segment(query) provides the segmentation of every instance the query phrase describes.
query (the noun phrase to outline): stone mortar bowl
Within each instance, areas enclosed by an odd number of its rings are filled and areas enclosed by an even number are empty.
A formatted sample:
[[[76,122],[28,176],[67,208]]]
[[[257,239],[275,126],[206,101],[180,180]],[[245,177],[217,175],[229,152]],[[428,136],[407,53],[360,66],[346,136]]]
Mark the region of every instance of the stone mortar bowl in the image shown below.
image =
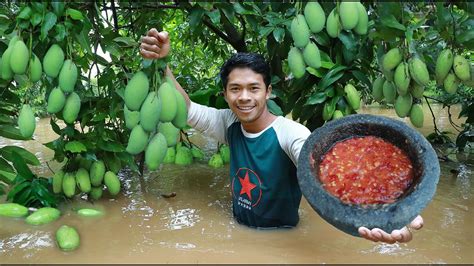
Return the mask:
[[[297,176],[302,193],[316,212],[328,222],[337,228],[351,235],[359,236],[358,227],[364,226],[370,229],[379,228],[389,233],[395,229],[399,229],[408,224],[424,209],[434,196],[440,173],[439,161],[435,152],[430,144],[419,132],[400,121],[380,116],[357,114],[344,117],[327,123],[323,126],[313,131],[306,141],[300,153],[298,164]],[[337,142],[357,136],[374,136],[379,137],[393,144],[405,152],[409,157],[414,169],[414,183],[394,203],[380,204],[374,204],[363,206],[352,204],[345,204],[322,187],[318,175],[319,165],[324,154]]]

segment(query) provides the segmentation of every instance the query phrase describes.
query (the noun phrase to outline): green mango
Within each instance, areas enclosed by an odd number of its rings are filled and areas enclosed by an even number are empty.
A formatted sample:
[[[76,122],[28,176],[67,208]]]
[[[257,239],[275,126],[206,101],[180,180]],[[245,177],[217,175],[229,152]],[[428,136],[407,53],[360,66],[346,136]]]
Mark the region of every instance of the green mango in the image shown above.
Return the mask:
[[[21,135],[26,138],[30,138],[32,137],[36,127],[36,122],[34,114],[29,104],[24,104],[21,109],[20,112],[18,119],[18,124]]]
[[[152,91],[148,95],[141,107],[140,112],[140,124],[145,131],[150,132],[155,130],[159,121],[162,107],[161,99],[158,96],[156,92]]]
[[[318,2],[309,1],[306,5],[304,11],[304,16],[306,21],[309,28],[312,33],[319,33],[324,27],[326,21],[326,17],[324,11],[321,6]]]
[[[89,175],[92,187],[93,186],[100,186],[102,183],[106,169],[104,162],[101,160],[96,160],[98,161],[94,161],[91,165]]]
[[[305,63],[309,66],[316,69],[321,67],[321,60],[320,53],[319,49],[316,44],[311,41],[306,45],[306,46],[303,51],[303,58]]]
[[[130,111],[139,111],[142,104],[148,95],[149,89],[149,83],[148,78],[144,72],[140,71],[136,73],[128,83],[125,89],[124,93],[124,97],[125,103]]]
[[[290,32],[294,42],[294,45],[299,48],[303,48],[307,45],[309,41],[310,31],[305,19],[304,15],[300,14],[298,14],[292,21],[290,28]]]
[[[180,165],[188,165],[192,164],[193,160],[193,157],[191,151],[188,147],[184,146],[178,147],[176,151],[175,164]]]
[[[358,34],[360,35],[364,35],[367,34],[368,28],[368,16],[367,11],[365,7],[362,3],[358,2],[356,2],[358,16],[358,20],[357,24],[353,30]]]
[[[30,78],[31,82],[36,82],[40,80],[42,75],[42,65],[40,60],[33,52],[33,55],[29,62],[29,66]]]
[[[177,111],[177,102],[175,90],[177,90],[168,82],[163,82],[160,87],[158,91],[158,94],[161,100],[162,104],[162,108],[159,119],[162,122],[170,122],[175,118]]]
[[[383,98],[383,85],[385,81],[386,80],[382,77],[380,76],[376,78],[372,85],[372,95],[375,101],[380,102]]]
[[[49,223],[56,220],[60,217],[61,213],[58,209],[50,207],[43,207],[31,214],[25,219],[26,223],[30,224],[31,225],[40,225]]]
[[[168,147],[164,158],[163,161],[163,163],[168,164],[174,163],[176,158],[176,151],[174,146],[170,147]]]
[[[288,65],[295,78],[299,79],[299,78],[303,77],[306,71],[306,66],[304,61],[304,57],[300,50],[296,47],[292,47],[289,52],[288,57]]]
[[[343,29],[348,30],[355,28],[357,24],[359,19],[358,12],[358,7],[356,2],[345,1],[341,1],[339,5],[339,15],[340,19]]]
[[[413,98],[411,94],[409,93],[405,95],[399,95],[396,100],[394,106],[396,113],[400,118],[403,118],[409,115],[411,108],[413,100]]]
[[[177,104],[177,109],[176,114],[172,121],[171,121],[173,125],[177,128],[182,129],[186,127],[187,126],[187,122],[188,114],[187,105],[186,101],[184,97],[179,91],[175,89],[174,91],[175,93]]]
[[[70,198],[74,196],[76,192],[76,184],[75,175],[72,173],[65,173],[63,178],[62,189],[63,192],[66,197]]]
[[[19,204],[15,203],[3,203],[1,204],[0,205],[0,216],[16,218],[25,217],[28,213],[28,208]]]
[[[63,176],[64,178],[64,171],[60,170],[53,175],[53,192],[57,194],[62,192]]]
[[[435,69],[437,83],[441,85],[452,67],[453,63],[453,59],[454,59],[452,51],[449,49],[444,49],[439,55],[437,59]]]
[[[48,50],[45,55],[43,59],[43,70],[45,74],[52,78],[56,78],[58,75],[61,69],[64,62],[64,53],[60,46],[56,44],[53,44]]]
[[[115,173],[111,172],[112,171],[107,171],[105,174],[104,179],[104,183],[107,188],[108,189],[110,194],[113,196],[117,195],[120,191],[121,186],[120,181]]]
[[[136,125],[132,130],[130,134],[126,150],[129,154],[135,155],[145,150],[146,147],[148,142],[148,133],[143,129],[141,125]]]
[[[158,169],[164,158],[165,157],[168,146],[166,142],[165,136],[161,133],[157,132],[155,135],[149,142],[145,152],[145,163],[150,171]]]
[[[78,75],[78,71],[76,66],[73,61],[69,59],[64,62],[64,63],[60,71],[59,78],[59,86],[62,90],[65,93],[73,91],[76,83]]]
[[[10,66],[13,73],[20,75],[25,73],[27,69],[30,57],[29,50],[25,44],[22,40],[18,40],[13,46],[13,48],[11,52],[10,61]]]
[[[47,112],[52,113],[56,113],[62,110],[66,102],[66,97],[63,92],[60,88],[56,87],[50,92],[47,103]]]
[[[453,67],[455,75],[462,81],[468,81],[470,78],[470,64],[466,58],[460,55],[455,55],[453,61]]]
[[[409,88],[411,78],[410,77],[408,64],[401,62],[396,68],[394,78],[394,82],[397,87],[397,90],[400,95],[406,95],[408,92],[408,86]]]
[[[342,26],[339,21],[339,16],[337,12],[335,7],[330,13],[327,18],[326,27],[327,32],[329,36],[333,38],[337,38],[339,35],[342,29]]]
[[[76,173],[76,181],[78,188],[79,186],[80,191],[85,193],[89,193],[91,189],[91,185],[89,173],[86,169],[82,168],[79,168]]]
[[[208,165],[214,168],[218,168],[223,167],[224,163],[224,162],[221,155],[218,153],[214,154],[213,154],[208,163]]]
[[[178,137],[179,137],[180,129],[176,128],[171,122],[162,122],[158,124],[158,132],[162,133],[164,136],[166,140],[168,147],[176,146]]]
[[[382,66],[384,70],[389,71],[393,69],[399,65],[402,60],[402,54],[400,49],[398,48],[392,48],[383,56],[382,61]]]
[[[64,251],[70,251],[74,250],[78,248],[80,244],[80,238],[78,233],[76,229],[72,227],[66,225],[62,225],[56,232],[56,240],[59,247],[61,249]]]
[[[410,111],[410,120],[413,125],[418,128],[419,128],[423,127],[424,119],[423,109],[421,105],[419,104],[413,104],[413,105]]]
[[[76,120],[80,110],[81,106],[81,100],[78,94],[74,92],[73,92],[69,94],[69,95],[66,99],[66,100],[65,104],[63,108],[63,118],[65,122],[70,124],[75,122],[74,121]]]

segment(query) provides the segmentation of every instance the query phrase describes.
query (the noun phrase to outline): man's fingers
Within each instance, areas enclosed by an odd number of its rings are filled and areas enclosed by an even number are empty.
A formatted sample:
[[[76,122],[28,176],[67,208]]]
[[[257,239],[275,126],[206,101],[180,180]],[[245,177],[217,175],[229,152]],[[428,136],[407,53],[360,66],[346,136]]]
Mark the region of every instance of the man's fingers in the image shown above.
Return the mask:
[[[140,50],[144,50],[149,52],[160,53],[161,49],[159,46],[155,45],[151,45],[144,43],[143,42],[140,46]]]
[[[157,35],[157,39],[161,42],[163,43],[167,42],[169,37],[168,32],[164,31],[163,32],[159,32]]]
[[[157,28],[153,28],[149,30],[147,34],[147,36],[153,37],[158,39],[159,38],[158,36],[159,32],[155,29]]]
[[[370,231],[370,230],[365,227],[360,227],[358,230],[359,233],[361,237],[365,238],[366,239],[374,242],[378,242],[379,241],[375,238],[373,236]]]
[[[158,39],[154,37],[142,36],[140,40],[141,43],[143,44],[143,43],[151,45],[157,45],[159,44]]]
[[[160,59],[160,55],[156,53],[147,51],[145,50],[140,49],[140,53],[144,58],[149,59]]]
[[[410,228],[417,230],[418,230],[422,228],[424,223],[423,218],[419,215],[409,224]]]

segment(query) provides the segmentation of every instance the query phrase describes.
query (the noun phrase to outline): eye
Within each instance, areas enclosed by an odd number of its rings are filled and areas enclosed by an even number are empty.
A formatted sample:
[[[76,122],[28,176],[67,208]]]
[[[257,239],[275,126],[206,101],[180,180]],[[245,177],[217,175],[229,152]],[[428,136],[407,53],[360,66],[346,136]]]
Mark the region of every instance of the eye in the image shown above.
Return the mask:
[[[259,90],[259,87],[252,87],[251,89],[252,91],[256,91]]]

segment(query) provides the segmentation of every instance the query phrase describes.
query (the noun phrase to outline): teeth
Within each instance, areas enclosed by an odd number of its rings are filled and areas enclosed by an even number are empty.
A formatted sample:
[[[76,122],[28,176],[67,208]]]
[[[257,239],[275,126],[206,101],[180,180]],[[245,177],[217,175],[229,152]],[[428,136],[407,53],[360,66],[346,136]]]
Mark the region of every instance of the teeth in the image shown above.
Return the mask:
[[[254,107],[239,107],[239,109],[244,110],[249,110],[253,108]]]

